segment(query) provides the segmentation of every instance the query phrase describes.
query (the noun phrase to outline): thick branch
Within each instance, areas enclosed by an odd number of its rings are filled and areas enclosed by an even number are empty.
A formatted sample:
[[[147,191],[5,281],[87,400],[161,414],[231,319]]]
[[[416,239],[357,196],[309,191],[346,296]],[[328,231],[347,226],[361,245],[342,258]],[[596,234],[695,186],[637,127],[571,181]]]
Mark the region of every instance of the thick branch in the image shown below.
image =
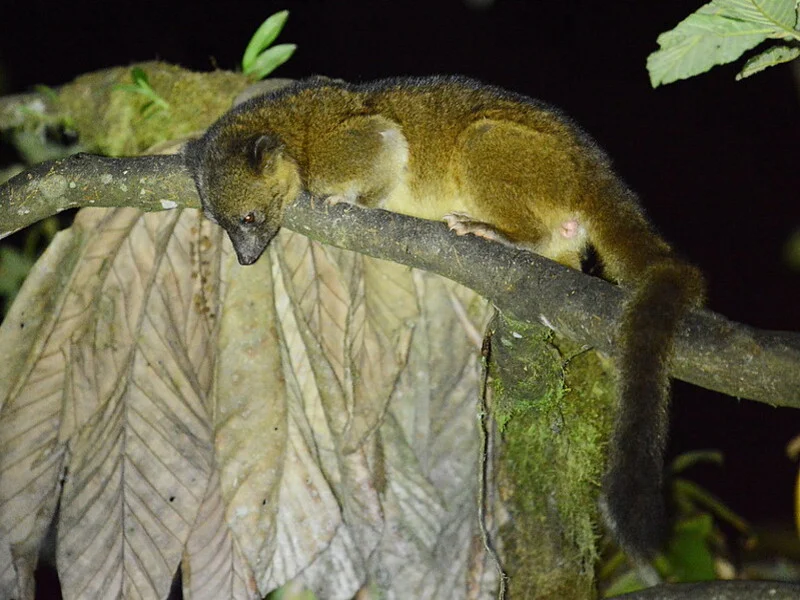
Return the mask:
[[[794,583],[761,581],[738,581],[713,581],[694,583],[675,584],[659,586],[620,596],[626,600],[735,600],[759,598],[768,598],[772,600],[790,600],[800,597],[800,586]]]
[[[323,242],[438,273],[463,284],[489,299],[500,309],[522,319],[543,322],[562,334],[580,343],[613,354],[615,333],[619,327],[624,292],[621,288],[553,262],[537,255],[517,250],[479,238],[454,236],[442,223],[421,220],[383,211],[369,211],[352,206],[338,206],[312,209],[307,202],[299,202],[287,212],[285,223],[287,227]],[[759,330],[730,321],[712,311],[695,311],[684,320],[677,338],[672,368],[673,377],[733,396],[761,401],[775,405],[800,407],[800,338],[797,334]]]
[[[63,159],[41,163],[9,180],[0,190],[0,239],[37,221],[67,209],[78,207],[115,207],[132,206],[147,211],[156,211],[180,207],[200,207],[194,185],[182,165],[181,158],[176,155],[158,155],[119,159],[85,154],[76,154]]]
[[[605,352],[614,353],[614,336],[619,324],[624,291],[597,278],[590,277],[543,258],[471,236],[458,238],[441,223],[416,219],[402,215],[341,204],[333,206],[301,200],[287,211],[285,226],[322,242],[435,272],[466,285],[492,301],[501,310],[530,321],[542,321],[564,335]],[[66,208],[77,206],[134,206],[148,211],[173,207],[197,207],[199,203],[193,184],[178,156],[158,156],[122,159],[78,155],[66,159],[42,164],[10,180],[0,191],[0,238],[35,221]],[[732,322],[710,311],[695,311],[684,320],[677,338],[672,373],[677,378],[733,396],[784,406],[800,407],[800,335],[763,331]]]

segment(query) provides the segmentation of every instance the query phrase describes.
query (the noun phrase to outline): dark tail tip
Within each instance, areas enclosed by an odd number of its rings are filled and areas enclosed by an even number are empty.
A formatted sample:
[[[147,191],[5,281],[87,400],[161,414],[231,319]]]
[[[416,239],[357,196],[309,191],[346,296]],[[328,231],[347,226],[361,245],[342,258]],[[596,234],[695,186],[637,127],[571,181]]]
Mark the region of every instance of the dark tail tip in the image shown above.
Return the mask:
[[[635,292],[626,306],[619,335],[619,352],[617,356],[619,407],[609,448],[609,466],[604,481],[604,513],[622,548],[637,559],[644,560],[652,557],[663,545],[667,532],[667,524],[663,485],[663,464],[669,421],[669,389],[668,362],[674,336],[681,319],[690,308],[700,303],[703,293],[702,278],[693,266],[668,258],[645,270]]]
[[[634,452],[629,454],[632,460],[619,462],[605,476],[602,506],[605,519],[619,545],[630,556],[638,561],[646,561],[652,558],[665,543],[668,531],[668,525],[662,481],[662,465],[654,463],[647,465]],[[648,470],[638,472],[627,469],[643,467]]]

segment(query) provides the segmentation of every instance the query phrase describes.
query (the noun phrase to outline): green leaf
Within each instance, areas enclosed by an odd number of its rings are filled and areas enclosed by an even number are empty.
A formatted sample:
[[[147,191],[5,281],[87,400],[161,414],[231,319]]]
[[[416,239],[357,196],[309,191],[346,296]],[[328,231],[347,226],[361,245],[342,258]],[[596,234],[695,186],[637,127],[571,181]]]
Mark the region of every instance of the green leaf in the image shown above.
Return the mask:
[[[713,0],[679,23],[673,30],[661,34],[657,39],[660,49],[648,57],[647,66],[653,87],[704,72],[716,65],[727,63],[737,59],[745,52],[768,38],[800,41],[800,31],[796,30],[800,16],[800,4],[794,0]],[[771,64],[768,59],[763,66],[758,62],[756,72]]]
[[[290,58],[296,49],[296,44],[281,44],[273,47],[260,54],[252,65],[243,72],[255,79],[262,79],[265,77]]]
[[[695,483],[681,478],[674,478],[672,485],[678,506],[687,505],[694,511],[700,510],[709,511],[741,532],[748,535],[752,532],[750,525],[741,517],[711,493]]]
[[[242,60],[242,68],[245,73],[250,73],[254,67],[252,66],[258,58],[262,51],[269,47],[277,37],[287,21],[289,14],[288,10],[283,10],[272,15],[266,19],[253,35],[245,50]]]
[[[800,56],[800,47],[778,46],[774,46],[749,59],[748,59],[742,69],[736,76],[737,81],[757,73],[769,67],[786,62],[788,62]]]
[[[675,458],[672,463],[671,468],[672,473],[677,474],[697,464],[704,463],[709,463],[722,465],[724,460],[723,455],[719,450],[698,450],[683,453]]]
[[[795,0],[715,0],[711,3],[720,9],[720,14],[727,17],[764,25],[778,30],[783,29],[790,32],[796,28],[798,20],[797,6]]]
[[[632,570],[624,573],[614,580],[605,591],[604,596],[606,598],[617,596],[641,590],[647,587],[646,583],[642,580],[637,571]]]
[[[34,263],[34,259],[25,255],[21,252],[10,246],[2,246],[0,249],[0,296],[7,297],[7,306],[15,296],[30,269]]]
[[[767,26],[720,16],[714,2],[704,6],[677,25],[673,30],[661,34],[657,39],[660,49],[646,59],[652,87],[693,76],[706,71],[716,65],[728,63],[740,57],[742,53],[754,47],[767,38],[773,29]]]
[[[131,76],[134,84],[115,84],[112,89],[143,95],[148,100],[139,111],[143,115],[153,107],[154,110],[147,118],[162,110],[168,112],[170,107],[168,102],[159,96],[157,92],[150,86],[146,73],[140,68],[136,67],[131,70]]]
[[[132,79],[135,85],[146,88],[150,89],[148,79],[146,74],[141,68],[137,67],[132,69],[131,73]]]
[[[703,514],[679,523],[674,531],[666,554],[671,568],[671,576],[679,581],[692,581],[713,580],[716,576],[714,569],[714,558],[708,546],[708,540],[713,528],[713,522],[710,515]]]

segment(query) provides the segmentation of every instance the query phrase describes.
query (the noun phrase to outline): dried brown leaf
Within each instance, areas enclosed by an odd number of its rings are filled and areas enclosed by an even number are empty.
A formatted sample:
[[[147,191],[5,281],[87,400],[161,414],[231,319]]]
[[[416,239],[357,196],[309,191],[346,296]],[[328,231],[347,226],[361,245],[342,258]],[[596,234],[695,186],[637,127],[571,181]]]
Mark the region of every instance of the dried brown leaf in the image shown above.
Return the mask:
[[[218,473],[214,470],[194,527],[187,542],[182,564],[183,572],[183,596],[188,600],[216,600],[222,598],[228,598],[232,600],[260,598],[252,572],[246,562],[239,545],[229,529],[225,517],[225,504],[222,498]]]
[[[293,580],[325,598],[351,598],[370,579],[389,597],[484,598],[497,583],[492,566],[481,558],[477,517],[479,438],[476,419],[480,372],[476,344],[490,309],[475,294],[439,277],[314,243],[300,235],[282,231],[259,264],[241,269],[219,231],[191,210],[147,216],[126,209],[84,211],[38,263],[0,330],[0,508],[0,593],[30,595],[37,554],[59,498],[57,561],[65,597],[165,597],[180,561],[187,598],[254,598]]]

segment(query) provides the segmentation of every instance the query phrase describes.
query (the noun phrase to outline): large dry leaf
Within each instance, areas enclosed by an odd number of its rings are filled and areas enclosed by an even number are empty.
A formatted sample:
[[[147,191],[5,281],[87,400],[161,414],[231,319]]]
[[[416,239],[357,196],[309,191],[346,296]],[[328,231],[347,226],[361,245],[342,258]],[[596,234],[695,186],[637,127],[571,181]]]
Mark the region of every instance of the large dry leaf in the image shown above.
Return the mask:
[[[31,274],[0,331],[0,596],[30,597],[38,551],[58,506],[56,561],[65,597],[165,597],[180,563],[187,598],[253,598],[294,579],[324,598],[350,598],[369,581],[389,597],[488,598],[496,586],[496,574],[482,547],[477,516],[479,437],[476,418],[480,375],[476,343],[490,310],[484,301],[451,281],[315,243],[284,230],[256,266],[240,268],[220,231],[191,210],[150,215],[119,209],[82,211],[70,231],[61,233]]]

